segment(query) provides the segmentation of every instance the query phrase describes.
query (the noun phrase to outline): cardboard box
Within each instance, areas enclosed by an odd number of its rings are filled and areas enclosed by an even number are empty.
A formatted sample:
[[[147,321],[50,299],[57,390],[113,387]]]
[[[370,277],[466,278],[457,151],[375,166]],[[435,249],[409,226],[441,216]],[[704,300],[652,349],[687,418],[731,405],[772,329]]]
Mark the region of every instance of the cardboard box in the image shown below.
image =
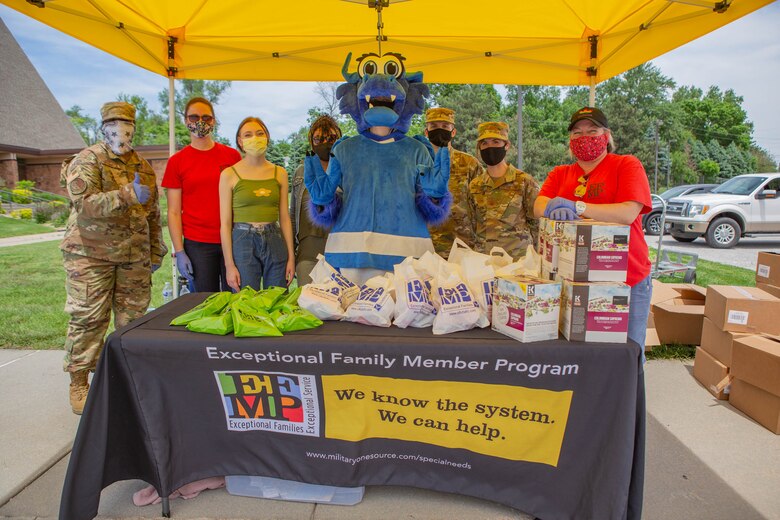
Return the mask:
[[[726,366],[731,367],[732,363],[732,359],[733,343],[735,339],[746,336],[748,334],[723,331],[709,319],[705,317],[703,321],[703,325],[701,335],[701,348]]]
[[[630,286],[620,283],[586,283],[574,282],[564,279],[561,297],[561,311],[560,328],[563,335],[570,341],[603,342],[623,343],[627,341],[630,297]]]
[[[693,372],[694,378],[698,381],[714,396],[720,400],[725,400],[729,399],[729,394],[725,392],[729,382],[729,368],[710,355],[700,347],[696,347],[696,351]]]
[[[733,406],[746,414],[760,424],[776,434],[780,434],[780,397],[765,391],[739,379],[734,379],[731,384],[729,401]]]
[[[780,396],[780,337],[754,336],[744,336],[734,340],[732,359],[732,374],[744,381],[775,395]]]
[[[774,286],[780,286],[780,254],[773,252],[759,252],[758,254],[756,270],[756,282],[768,284]]]
[[[757,282],[756,287],[767,292],[775,297],[780,298],[780,287],[759,282]]]
[[[656,301],[651,306],[655,330],[660,344],[677,343],[691,345],[700,345],[705,307],[705,289],[691,284],[660,284],[654,284],[651,302]]]
[[[773,334],[780,334],[780,300],[763,290],[752,287],[726,286],[721,285],[712,285],[707,288],[705,311],[705,316],[724,331],[742,332],[754,334],[764,333]]]
[[[558,323],[560,311],[561,283],[528,276],[496,277],[493,301],[492,329],[523,342],[545,341],[558,338]]]
[[[575,282],[598,282],[602,281],[625,282],[627,273],[630,226],[625,225],[587,220],[564,222],[563,233],[559,243],[558,264],[558,276]]]
[[[559,245],[563,232],[564,221],[556,221],[542,217],[540,219],[539,246],[538,251],[541,257],[541,270],[543,279],[557,280]]]

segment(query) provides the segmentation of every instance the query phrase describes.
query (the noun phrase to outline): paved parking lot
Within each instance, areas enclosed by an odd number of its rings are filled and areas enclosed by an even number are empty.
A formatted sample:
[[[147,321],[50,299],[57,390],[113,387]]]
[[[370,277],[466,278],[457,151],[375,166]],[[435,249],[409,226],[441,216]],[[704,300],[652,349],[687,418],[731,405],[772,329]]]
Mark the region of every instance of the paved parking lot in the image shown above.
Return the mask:
[[[733,249],[715,249],[708,246],[703,238],[699,238],[690,243],[683,243],[677,241],[669,235],[665,235],[662,244],[662,249],[676,250],[688,253],[697,253],[700,259],[702,259],[754,270],[759,251],[767,251],[780,252],[780,234],[776,235],[765,235],[749,238],[742,238]],[[658,247],[658,236],[645,235],[648,246],[654,249]]]

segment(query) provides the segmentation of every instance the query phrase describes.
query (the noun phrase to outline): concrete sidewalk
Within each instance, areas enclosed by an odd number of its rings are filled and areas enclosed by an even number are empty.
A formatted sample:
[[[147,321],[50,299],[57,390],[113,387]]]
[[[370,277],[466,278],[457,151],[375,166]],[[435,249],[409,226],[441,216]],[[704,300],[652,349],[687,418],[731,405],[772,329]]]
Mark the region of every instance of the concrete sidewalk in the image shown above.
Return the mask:
[[[0,247],[4,247],[29,244],[49,241],[60,240],[64,237],[65,230],[61,231],[57,231],[49,233],[44,233],[18,236],[14,237],[0,238]]]
[[[692,364],[675,361],[649,361],[646,369],[647,403],[647,456],[644,519],[657,520],[780,520],[780,439],[724,402],[717,401],[690,376]],[[67,378],[60,368],[62,351],[0,351],[0,498],[0,518],[56,518],[69,450],[78,420],[70,411],[67,401]],[[173,518],[356,520],[360,519],[529,520],[529,516],[510,508],[482,500],[410,488],[390,487],[368,487],[363,501],[355,506],[341,507],[245,498],[228,495],[225,490],[209,491],[192,500],[175,500],[170,503]],[[160,506],[133,507],[131,494],[145,486],[141,481],[124,481],[111,486],[102,493],[99,519],[159,518]]]

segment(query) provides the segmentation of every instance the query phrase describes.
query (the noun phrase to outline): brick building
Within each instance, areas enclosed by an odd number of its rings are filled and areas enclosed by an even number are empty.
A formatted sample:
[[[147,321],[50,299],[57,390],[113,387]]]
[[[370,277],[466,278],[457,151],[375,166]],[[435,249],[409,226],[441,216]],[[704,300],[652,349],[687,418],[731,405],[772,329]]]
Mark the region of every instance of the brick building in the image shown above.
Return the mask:
[[[65,193],[59,182],[61,162],[66,158],[87,146],[85,142],[2,20],[0,19],[0,100],[0,186],[14,187],[19,180],[33,180],[39,189],[61,194]],[[137,146],[136,151],[150,162],[157,174],[159,185],[168,157],[168,145]]]

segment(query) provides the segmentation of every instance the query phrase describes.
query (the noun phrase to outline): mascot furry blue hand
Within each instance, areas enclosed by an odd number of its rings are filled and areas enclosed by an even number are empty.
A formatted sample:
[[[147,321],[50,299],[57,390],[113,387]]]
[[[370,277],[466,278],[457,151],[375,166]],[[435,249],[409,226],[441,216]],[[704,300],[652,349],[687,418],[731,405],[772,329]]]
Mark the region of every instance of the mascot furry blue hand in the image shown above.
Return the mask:
[[[325,249],[326,260],[336,268],[367,268],[390,270],[408,256],[420,257],[425,251],[434,251],[427,225],[440,223],[447,219],[452,201],[448,188],[450,158],[447,147],[442,147],[434,158],[430,143],[424,138],[411,138],[405,135],[410,127],[412,116],[424,112],[424,97],[430,94],[420,72],[407,74],[403,65],[404,58],[400,54],[388,53],[381,56],[372,53],[361,56],[357,61],[357,72],[348,73],[351,54],[347,56],[342,72],[346,82],[336,90],[341,112],[349,115],[356,121],[359,135],[344,139],[335,145],[325,173],[317,156],[306,157],[304,164],[304,180],[311,197],[310,213],[314,222],[323,227],[332,227]]]

